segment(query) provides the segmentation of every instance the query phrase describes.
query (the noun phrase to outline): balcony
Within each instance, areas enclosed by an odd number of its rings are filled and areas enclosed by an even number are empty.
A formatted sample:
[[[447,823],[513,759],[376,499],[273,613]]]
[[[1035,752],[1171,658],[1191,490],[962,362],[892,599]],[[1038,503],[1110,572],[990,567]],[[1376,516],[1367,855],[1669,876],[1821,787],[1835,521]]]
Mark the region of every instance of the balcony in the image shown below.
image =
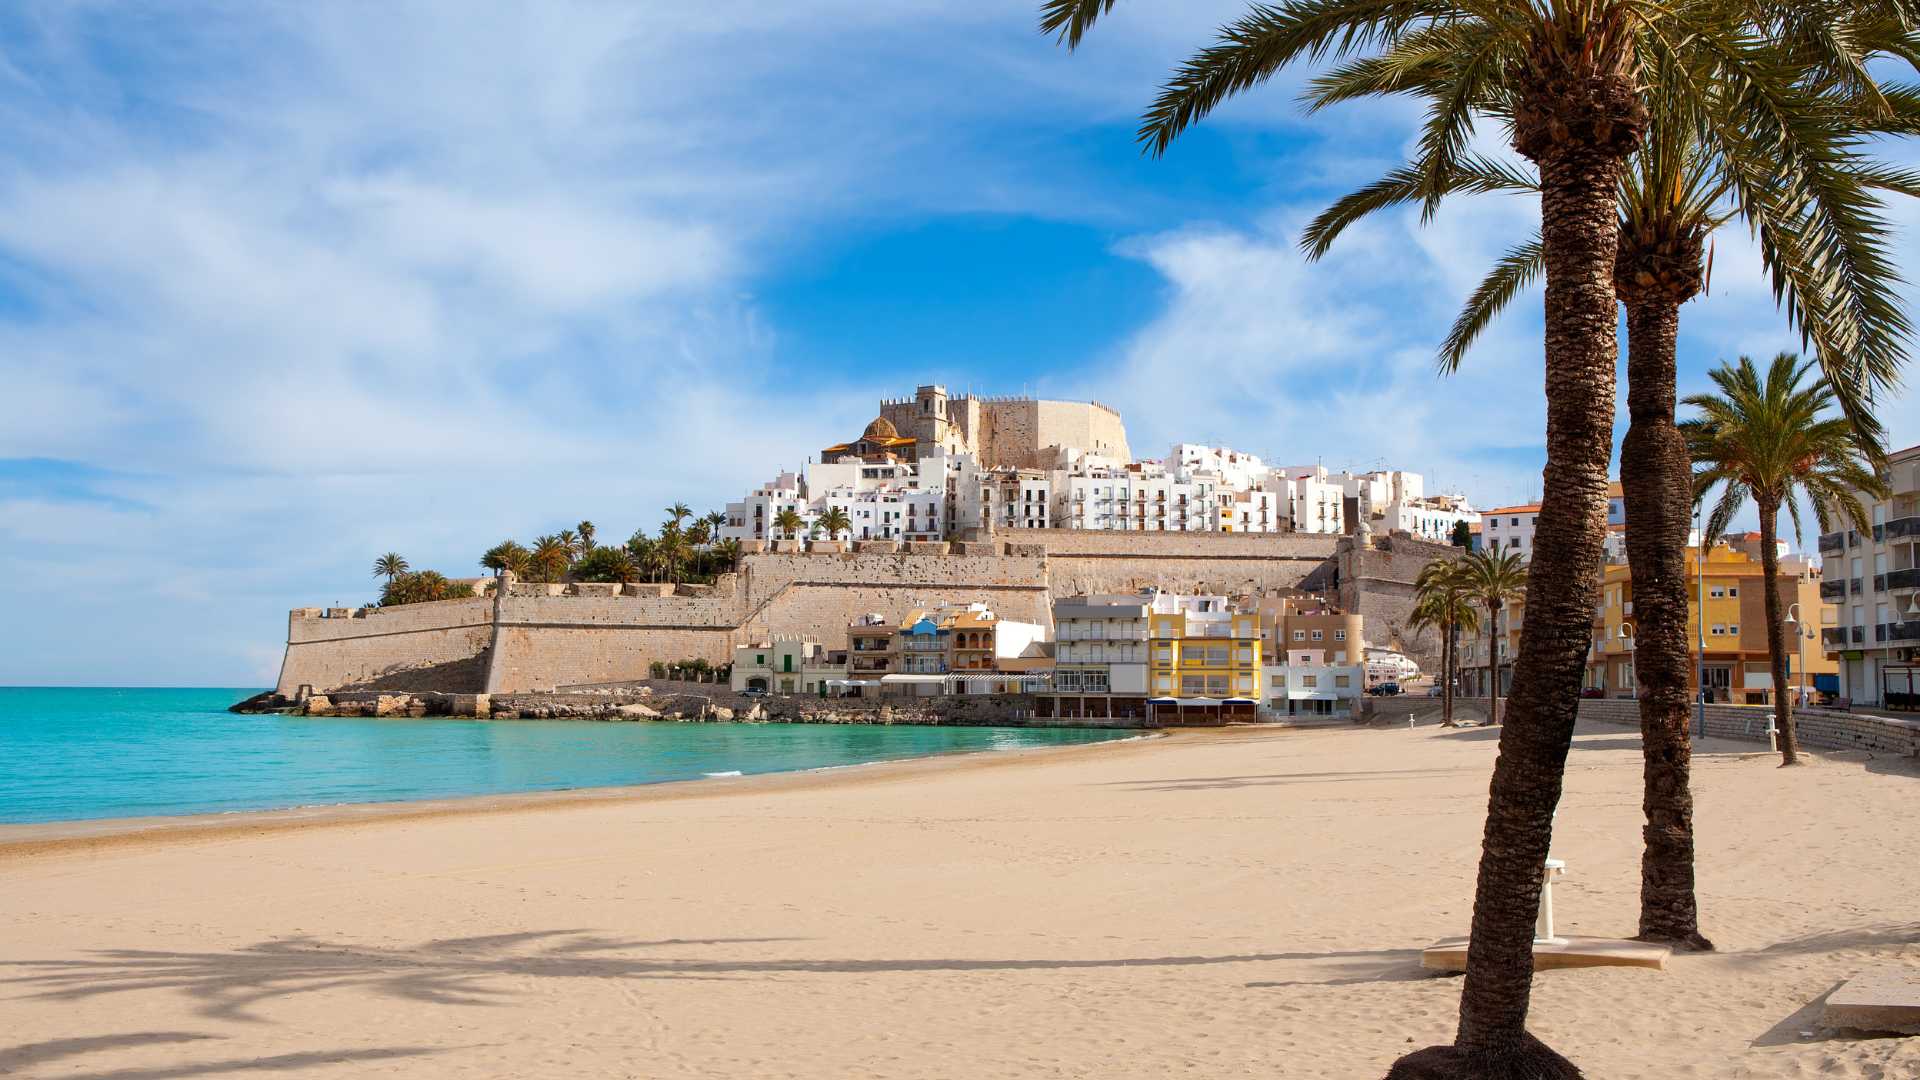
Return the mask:
[[[1841,600],[1847,596],[1845,582],[1840,580],[1824,581],[1819,584],[1819,595],[1822,600]]]
[[[1856,596],[1864,595],[1864,579],[1860,577],[1856,577],[1849,580],[1849,591],[1851,595]]]
[[[1848,632],[1846,627],[1824,628],[1821,633],[1821,639],[1823,646],[1832,647],[1844,646],[1847,642]]]
[[[1876,627],[1876,640],[1884,643],[1920,642],[1920,620],[1911,620],[1905,622],[1882,624]]]
[[[1897,589],[1913,589],[1920,588],[1920,567],[1893,571],[1883,574],[1875,575],[1874,580],[1875,592],[1881,592]]]
[[[1839,532],[1820,535],[1818,542],[1818,550],[1823,554],[1836,554],[1844,551],[1844,532]]]
[[[1883,538],[1889,541],[1896,541],[1910,539],[1920,539],[1920,516],[1910,516],[1892,520],[1876,528],[1876,538]]]

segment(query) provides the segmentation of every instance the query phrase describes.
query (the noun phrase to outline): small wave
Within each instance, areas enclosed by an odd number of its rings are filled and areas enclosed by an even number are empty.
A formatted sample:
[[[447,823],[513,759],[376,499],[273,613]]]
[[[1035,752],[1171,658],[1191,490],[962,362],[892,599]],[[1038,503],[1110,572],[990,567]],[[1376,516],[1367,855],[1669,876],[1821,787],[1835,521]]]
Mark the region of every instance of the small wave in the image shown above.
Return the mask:
[[[710,778],[717,778],[740,777],[744,775],[742,771],[736,770],[730,771],[708,772],[701,774],[705,777]]]

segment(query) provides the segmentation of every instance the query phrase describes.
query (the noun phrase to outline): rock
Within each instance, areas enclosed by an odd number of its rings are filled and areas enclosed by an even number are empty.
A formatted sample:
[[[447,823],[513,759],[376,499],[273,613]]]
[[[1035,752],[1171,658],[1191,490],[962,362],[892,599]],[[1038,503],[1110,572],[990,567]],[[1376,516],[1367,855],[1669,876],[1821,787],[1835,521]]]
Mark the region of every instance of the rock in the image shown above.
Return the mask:
[[[730,722],[734,720],[736,715],[733,709],[721,706],[714,706],[711,710],[711,719],[722,722]]]
[[[745,722],[762,722],[765,718],[766,714],[761,704],[757,702],[750,707],[742,718]]]
[[[659,712],[647,706],[638,704],[619,705],[614,711],[620,718],[639,720],[651,720],[661,718]]]
[[[326,716],[331,715],[333,706],[329,696],[316,694],[307,698],[302,711],[302,715],[313,716]]]

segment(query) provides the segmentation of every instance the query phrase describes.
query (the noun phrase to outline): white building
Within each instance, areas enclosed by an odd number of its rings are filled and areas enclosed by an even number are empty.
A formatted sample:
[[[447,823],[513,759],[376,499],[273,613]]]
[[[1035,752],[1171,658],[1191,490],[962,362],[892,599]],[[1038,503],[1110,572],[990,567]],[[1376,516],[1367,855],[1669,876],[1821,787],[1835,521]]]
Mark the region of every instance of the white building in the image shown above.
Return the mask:
[[[845,651],[830,652],[818,643],[792,638],[778,638],[769,642],[735,646],[730,682],[732,690],[737,693],[751,689],[783,694],[824,695],[828,681],[843,681],[847,679],[847,660]]]
[[[1270,474],[1265,487],[1277,497],[1276,514],[1290,531],[1303,533],[1338,534],[1346,532],[1345,484],[1319,466],[1277,468]]]
[[[1133,695],[1146,696],[1150,601],[1141,595],[1092,595],[1063,598],[1054,603],[1055,665],[1053,688],[1055,693]]]
[[[1838,624],[1822,632],[1826,652],[1839,661],[1839,693],[1854,703],[1894,709],[1920,709],[1920,445],[1889,454],[1885,475],[1892,497],[1881,501],[1860,495],[1871,519],[1864,531],[1843,517],[1834,523],[1839,530],[1819,537],[1818,547],[1823,559],[1821,597],[1839,606]]]
[[[1537,502],[1495,508],[1482,512],[1482,544],[1488,550],[1517,552],[1525,559],[1531,559],[1535,526],[1540,506]]]
[[[1430,497],[1416,497],[1393,502],[1386,505],[1375,529],[1383,532],[1404,531],[1420,538],[1438,543],[1449,543],[1458,524],[1464,521],[1469,527],[1482,521],[1482,515],[1472,509],[1464,497],[1457,495],[1442,495]]]
[[[1336,658],[1334,649],[1289,643],[1275,651],[1263,670],[1266,708],[1274,713],[1289,715],[1351,715],[1354,703],[1364,692],[1367,685],[1366,668],[1352,659],[1346,649]]]

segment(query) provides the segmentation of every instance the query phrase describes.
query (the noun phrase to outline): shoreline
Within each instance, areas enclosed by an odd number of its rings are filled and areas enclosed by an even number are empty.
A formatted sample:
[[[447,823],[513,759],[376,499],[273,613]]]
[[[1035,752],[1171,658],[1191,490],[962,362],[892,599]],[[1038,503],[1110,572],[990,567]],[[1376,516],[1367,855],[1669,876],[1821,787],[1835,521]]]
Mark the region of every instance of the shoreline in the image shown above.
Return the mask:
[[[0,864],[28,858],[359,825],[413,822],[465,816],[508,814],[560,808],[684,801],[737,795],[845,787],[989,767],[1012,767],[1038,758],[1127,747],[1138,749],[1164,740],[1185,739],[1230,731],[1244,735],[1249,728],[1155,730],[1091,743],[1032,746],[1003,750],[953,750],[902,758],[732,776],[708,776],[640,784],[583,787],[359,803],[346,803],[206,813],[89,819],[0,825]],[[1267,725],[1275,733],[1294,729]]]

